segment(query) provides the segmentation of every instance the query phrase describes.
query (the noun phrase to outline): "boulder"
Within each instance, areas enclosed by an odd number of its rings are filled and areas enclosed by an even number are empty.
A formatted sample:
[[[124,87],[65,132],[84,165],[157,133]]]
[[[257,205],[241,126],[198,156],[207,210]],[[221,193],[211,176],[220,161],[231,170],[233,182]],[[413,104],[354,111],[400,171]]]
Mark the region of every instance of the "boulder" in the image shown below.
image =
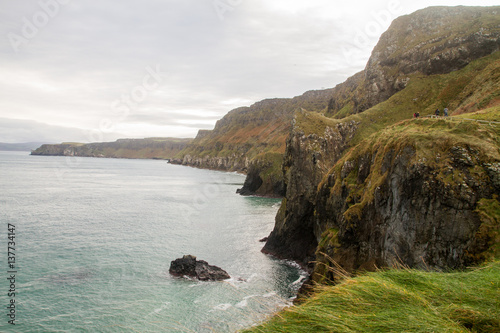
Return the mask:
[[[229,274],[224,270],[216,266],[210,265],[205,261],[201,260],[197,260],[195,256],[189,255],[185,255],[181,258],[179,258],[171,262],[169,273],[174,276],[187,277],[195,278],[202,281],[218,281],[228,279],[230,278]]]

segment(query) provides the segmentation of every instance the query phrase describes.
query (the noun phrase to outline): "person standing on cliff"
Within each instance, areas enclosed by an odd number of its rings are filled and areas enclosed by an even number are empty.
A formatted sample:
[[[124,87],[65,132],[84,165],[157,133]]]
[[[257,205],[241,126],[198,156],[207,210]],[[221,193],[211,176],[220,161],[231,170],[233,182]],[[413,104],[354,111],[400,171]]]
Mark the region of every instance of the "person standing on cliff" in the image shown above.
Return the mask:
[[[435,113],[436,117],[439,117],[440,115],[440,110],[438,109],[436,109]]]
[[[448,115],[448,108],[444,108],[444,116],[447,117]]]

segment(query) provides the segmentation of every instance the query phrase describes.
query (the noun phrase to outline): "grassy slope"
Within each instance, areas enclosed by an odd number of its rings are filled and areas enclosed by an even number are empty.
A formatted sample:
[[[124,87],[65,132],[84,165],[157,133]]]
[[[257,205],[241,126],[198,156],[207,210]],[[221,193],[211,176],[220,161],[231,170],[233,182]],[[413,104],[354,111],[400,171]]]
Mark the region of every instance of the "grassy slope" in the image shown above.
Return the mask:
[[[419,271],[406,269],[394,269],[365,274],[356,278],[347,278],[341,283],[335,286],[317,286],[314,295],[299,306],[288,308],[268,322],[247,331],[250,332],[472,332],[500,332],[500,260],[463,272],[444,273]]]
[[[249,107],[242,107],[231,111],[219,121],[213,131],[207,131],[203,137],[195,139],[191,145],[178,154],[178,159],[188,154],[194,156],[203,157],[207,156],[216,157],[221,157],[244,154],[247,158],[251,160],[257,157],[264,159],[266,154],[284,154],[286,142],[294,112],[297,108],[304,107],[311,111],[318,112],[326,110],[331,89],[315,91],[309,91],[300,96],[289,99],[271,99],[260,101]]]
[[[250,332],[455,332],[500,332],[500,264],[498,260],[500,207],[496,199],[481,201],[478,209],[491,223],[485,225],[489,230],[484,231],[496,235],[496,242],[489,257],[498,259],[485,266],[464,272],[442,273],[402,269],[381,271],[347,279],[337,286],[316,286],[314,295],[299,306],[291,307],[265,323],[250,330]],[[459,142],[471,145],[477,144],[493,155],[499,155],[498,142],[500,128],[469,121],[458,122],[463,118],[467,118],[493,121],[500,119],[498,71],[500,67],[500,51],[490,56],[477,60],[462,70],[443,75],[423,76],[413,76],[407,88],[386,101],[362,113],[339,120],[329,119],[315,113],[300,112],[296,116],[298,126],[307,134],[323,134],[326,127],[352,120],[359,122],[359,129],[350,149],[346,153],[346,158],[357,153],[358,145],[382,145],[388,141],[418,143],[418,152],[431,160],[435,156],[431,149],[435,142],[455,144]],[[483,110],[454,117],[454,121],[427,119],[409,121],[418,110],[422,116],[429,115],[437,108],[442,109],[446,106],[458,113]]]
[[[359,130],[350,145],[354,146],[372,134],[400,121],[412,118],[415,112],[419,112],[421,116],[432,115],[437,107],[441,110],[448,106],[451,115],[480,110],[493,107],[500,104],[500,51],[488,56],[477,60],[460,70],[448,74],[424,76],[420,75],[413,75],[406,88],[386,101],[377,105],[366,111],[338,120],[316,115],[308,116],[314,118],[314,123],[307,124],[312,119],[305,119],[303,115],[298,115],[297,123],[302,127],[306,135],[312,133],[322,135],[326,126],[331,126],[335,123],[353,121],[359,122]]]
[[[360,130],[353,143],[357,143],[371,134],[399,121],[411,118],[415,112],[419,112],[421,116],[430,115],[438,108],[442,110],[448,106],[452,115],[457,111],[464,112],[475,111],[493,105],[499,101],[500,83],[500,51],[473,62],[463,69],[449,74],[425,76],[413,76],[406,88],[386,101],[360,114],[345,118],[361,122]]]
[[[496,105],[498,106],[491,107],[472,113],[463,114],[456,116],[452,117],[453,120],[470,119],[481,120],[485,121],[500,122],[500,105]]]

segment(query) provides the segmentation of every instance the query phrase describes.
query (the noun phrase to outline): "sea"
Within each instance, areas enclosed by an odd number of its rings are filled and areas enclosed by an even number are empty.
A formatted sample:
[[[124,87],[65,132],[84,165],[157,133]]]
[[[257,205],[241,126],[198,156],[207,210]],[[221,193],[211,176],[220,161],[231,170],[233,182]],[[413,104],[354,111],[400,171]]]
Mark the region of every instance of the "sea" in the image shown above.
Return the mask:
[[[276,259],[260,252],[263,244],[260,240],[271,232],[281,200],[261,197],[245,197],[235,194],[245,180],[241,174],[199,169],[169,164],[162,160],[109,159],[101,158],[32,156],[27,152],[1,152],[0,156],[0,309],[0,332],[235,332],[264,321],[278,311],[290,305],[306,275],[293,263]],[[232,279],[218,282],[205,282],[170,276],[169,269],[171,261],[188,254],[227,270]]]

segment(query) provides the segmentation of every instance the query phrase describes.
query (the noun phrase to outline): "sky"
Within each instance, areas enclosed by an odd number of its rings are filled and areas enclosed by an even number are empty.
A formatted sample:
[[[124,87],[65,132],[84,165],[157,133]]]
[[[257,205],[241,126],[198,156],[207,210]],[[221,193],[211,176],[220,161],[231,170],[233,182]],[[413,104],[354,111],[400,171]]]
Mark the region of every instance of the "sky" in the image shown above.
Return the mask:
[[[419,0],[364,0],[360,1],[304,0],[145,0],[138,1],[64,0],[0,0],[0,142],[56,142],[71,141],[86,142],[109,141],[120,138],[167,137],[194,137],[199,129],[212,129],[216,121],[236,107],[247,106],[266,98],[293,97],[310,90],[330,88],[363,69],[380,36],[395,18],[429,6],[442,5],[494,6],[498,0]]]

